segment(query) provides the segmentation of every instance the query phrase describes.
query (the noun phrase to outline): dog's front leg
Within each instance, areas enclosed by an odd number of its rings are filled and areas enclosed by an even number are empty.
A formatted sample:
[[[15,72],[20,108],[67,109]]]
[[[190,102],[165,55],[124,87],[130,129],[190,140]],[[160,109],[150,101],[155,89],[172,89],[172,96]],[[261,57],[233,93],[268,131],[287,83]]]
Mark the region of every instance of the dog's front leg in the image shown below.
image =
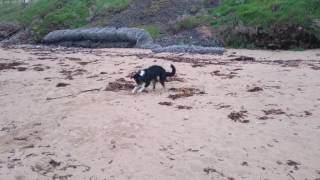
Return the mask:
[[[141,86],[141,87],[138,92],[140,93],[145,89],[146,83],[143,83]]]
[[[137,91],[140,87],[141,86],[137,85],[133,88],[132,92],[133,94],[137,92]]]

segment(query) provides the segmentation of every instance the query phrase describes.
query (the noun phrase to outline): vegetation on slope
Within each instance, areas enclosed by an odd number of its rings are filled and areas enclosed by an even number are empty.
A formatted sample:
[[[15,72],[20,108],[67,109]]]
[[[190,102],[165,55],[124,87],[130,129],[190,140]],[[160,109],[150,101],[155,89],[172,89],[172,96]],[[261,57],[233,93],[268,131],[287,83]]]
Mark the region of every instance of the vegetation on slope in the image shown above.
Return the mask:
[[[110,13],[114,13],[119,11],[125,8],[129,5],[130,0],[40,0],[35,3],[23,9],[17,9],[20,5],[12,5],[12,8],[15,8],[16,12],[21,12],[19,13],[10,13],[9,18],[1,18],[1,20],[17,20],[24,25],[27,26],[31,25],[32,31],[35,33],[36,39],[40,39],[44,35],[52,30],[56,29],[69,28],[76,28],[86,26],[94,18],[103,14]],[[4,7],[0,12],[5,14]]]
[[[293,38],[292,41],[311,41],[308,43],[315,43],[316,39],[320,40],[320,29],[319,25],[320,21],[320,0],[224,0],[222,4],[219,7],[210,9],[209,12],[214,18],[211,23],[214,28],[222,29],[224,33],[226,44],[233,46],[239,46],[256,45],[255,39],[260,38],[265,41],[268,40],[264,38],[258,36],[260,35],[269,35],[269,38],[277,38],[280,40]],[[291,44],[299,45],[299,42],[295,43],[291,41]],[[237,29],[240,32],[236,32]]]
[[[17,21],[19,16],[20,16],[23,9],[23,8],[24,7],[19,4],[7,4],[5,5],[0,5],[0,22],[9,22],[13,21],[15,22]]]
[[[160,37],[161,35],[161,33],[159,27],[155,25],[151,24],[147,25],[137,26],[137,28],[139,28],[143,29],[148,32],[149,32],[149,33],[154,39]]]
[[[189,12],[173,19],[174,25],[168,23],[164,24],[157,21],[149,21],[149,24],[144,24],[140,22],[131,22],[130,14],[123,17],[125,21],[129,18],[131,26],[144,28],[155,38],[163,38],[163,33],[168,34],[172,33],[176,34],[185,31],[191,31],[200,26],[206,26],[210,25],[214,34],[219,34],[216,38],[222,42],[225,46],[252,48],[256,47],[279,48],[309,48],[320,47],[320,0],[204,0],[203,6],[193,6],[180,3],[179,13],[183,7],[182,5],[191,7],[185,7],[185,12]],[[45,34],[53,30],[59,29],[70,28],[87,27],[94,24],[105,24],[98,21],[104,21],[113,15],[122,12],[122,10],[127,9],[131,2],[151,4],[140,11],[145,14],[143,21],[160,16],[164,16],[163,10],[172,4],[172,0],[64,0],[38,0],[37,2],[24,8],[19,5],[13,5],[0,7],[0,21],[17,21],[34,32],[36,40],[40,40]],[[165,28],[169,32],[162,32]],[[210,4],[214,4],[214,7],[210,7]],[[169,14],[165,13],[169,17],[173,17]]]

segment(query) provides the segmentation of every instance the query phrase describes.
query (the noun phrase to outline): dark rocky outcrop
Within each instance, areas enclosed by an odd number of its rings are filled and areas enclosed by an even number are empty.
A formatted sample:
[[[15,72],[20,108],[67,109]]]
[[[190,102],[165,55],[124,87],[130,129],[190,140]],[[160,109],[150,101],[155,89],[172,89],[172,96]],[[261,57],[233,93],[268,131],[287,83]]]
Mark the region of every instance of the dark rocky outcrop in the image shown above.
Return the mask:
[[[305,49],[314,48],[320,48],[320,35],[317,36],[318,33],[312,32],[300,26],[294,25],[281,25],[270,27],[270,30],[267,32],[259,28],[255,28],[247,26],[241,25],[235,26],[229,26],[220,30],[221,34],[226,38],[223,39],[230,39],[230,41],[234,41],[236,39],[239,41],[245,42],[248,44],[254,44],[256,47],[270,49],[290,49],[301,48]],[[227,44],[232,44],[232,42],[227,42]]]
[[[33,38],[33,34],[31,30],[27,29],[23,29],[19,31],[8,38],[0,42],[3,44],[33,44],[35,43]]]
[[[0,40],[1,44],[7,44],[5,45],[12,44],[24,44],[22,43],[28,44],[33,43],[33,35],[31,30],[27,28],[23,28],[17,24],[15,23],[0,23]]]
[[[152,37],[145,31],[141,29],[135,28],[124,28],[106,27],[104,28],[96,28],[65,30],[59,30],[51,32],[43,38],[43,42],[47,44],[56,44],[69,46],[92,47],[125,47],[146,48],[151,49],[160,46],[153,43]]]
[[[208,47],[189,45],[173,45],[171,46],[163,47],[152,49],[153,52],[158,53],[166,52],[173,53],[188,53],[205,54],[223,54],[224,50],[224,48],[220,47]]]
[[[14,23],[0,23],[0,41],[1,41],[10,37],[19,31],[21,27],[18,25]]]
[[[102,47],[107,48],[122,47],[131,48],[135,48],[152,49],[153,52],[159,53],[163,52],[178,53],[187,53],[210,54],[221,54],[224,52],[224,48],[212,47],[207,47],[188,45],[177,45],[162,47],[154,42],[150,34],[142,29],[134,28],[125,28],[105,27],[103,28],[96,28],[65,30],[59,30],[51,32],[43,38],[43,43],[48,44],[52,44],[66,46],[70,46],[92,48]]]

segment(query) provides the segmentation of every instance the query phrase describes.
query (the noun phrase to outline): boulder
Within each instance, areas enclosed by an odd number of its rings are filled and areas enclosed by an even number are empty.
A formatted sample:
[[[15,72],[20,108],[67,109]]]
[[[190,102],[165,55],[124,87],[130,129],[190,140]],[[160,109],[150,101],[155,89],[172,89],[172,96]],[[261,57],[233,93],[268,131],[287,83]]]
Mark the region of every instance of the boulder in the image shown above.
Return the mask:
[[[142,29],[136,28],[129,28],[125,27],[121,28],[109,27],[105,27],[103,28],[87,28],[75,29],[59,30],[51,32],[43,38],[43,42],[47,44],[54,44],[66,46],[71,46],[92,48],[103,47],[107,48],[114,47],[127,47],[149,49],[156,53],[166,52],[177,53],[187,53],[210,54],[221,54],[224,52],[224,48],[218,47],[206,47],[190,45],[175,45],[166,47],[162,47],[159,45],[154,43],[152,38],[149,33]]]
[[[16,33],[20,30],[20,26],[16,25],[18,24],[10,23],[0,23],[0,41],[1,41],[10,37]]]

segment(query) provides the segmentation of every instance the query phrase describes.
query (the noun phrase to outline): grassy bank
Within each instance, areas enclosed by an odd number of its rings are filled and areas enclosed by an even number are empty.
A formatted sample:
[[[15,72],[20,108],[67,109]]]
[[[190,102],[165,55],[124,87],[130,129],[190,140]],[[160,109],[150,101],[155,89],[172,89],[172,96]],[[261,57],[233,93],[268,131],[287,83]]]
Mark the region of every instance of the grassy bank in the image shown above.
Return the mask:
[[[12,21],[16,22],[18,21],[18,17],[22,15],[23,7],[21,4],[8,4],[0,6],[0,22],[12,22]]]
[[[260,27],[266,29],[270,29],[270,25],[274,25],[282,23],[293,24],[297,24],[305,26],[310,26],[313,20],[320,18],[320,0],[304,0],[306,1],[298,0],[224,0],[221,6],[217,8],[211,9],[211,14],[218,19],[212,22],[213,25],[218,26],[227,23],[238,23],[240,22],[250,26],[255,26]]]
[[[136,27],[140,27],[146,29],[155,38],[162,38],[164,34],[177,33],[192,30],[200,26],[208,26],[212,27],[212,31],[225,46],[246,48],[265,47],[273,46],[276,48],[307,48],[320,47],[320,28],[320,0],[220,0],[220,5],[210,8],[210,3],[216,3],[219,1],[204,0],[203,6],[195,7],[185,7],[186,11],[190,9],[190,14],[185,14],[181,17],[171,20],[176,24],[165,24],[157,22],[150,22],[151,17],[161,16],[160,10],[166,7],[170,4],[170,0],[152,1],[145,0],[141,3],[151,3],[145,9],[141,9],[141,13],[146,13],[145,21],[150,23],[147,24],[131,22]],[[118,13],[127,8],[133,1],[139,2],[134,0],[37,0],[36,2],[23,8],[20,4],[13,4],[4,7],[0,7],[0,21],[16,21],[25,26],[31,28],[34,33],[35,40],[40,40],[44,35],[53,30],[60,29],[86,27],[94,25],[105,24],[111,15]],[[123,17],[130,19],[130,17]]]
[[[222,29],[225,34],[229,36],[225,38],[227,44],[233,46],[245,46],[247,45],[252,46],[252,42],[245,37],[241,37],[238,32],[233,31],[238,27],[247,27],[245,36],[247,36],[251,33],[260,33],[271,34],[278,30],[289,28],[303,29],[305,32],[313,35],[320,39],[320,29],[319,25],[320,17],[320,0],[248,0],[224,0],[222,4],[219,7],[210,9],[209,12],[213,19],[211,22],[212,27],[216,29]],[[230,36],[230,33],[234,34],[234,38]],[[288,29],[287,33],[291,33]],[[241,32],[241,29],[237,29]],[[240,40],[243,43],[239,43]]]
[[[18,21],[23,25],[27,26],[31,25],[31,27],[36,36],[35,39],[40,39],[44,35],[52,30],[63,28],[75,28],[87,26],[96,16],[100,16],[104,14],[117,12],[125,8],[129,5],[130,0],[39,0],[33,4],[25,7],[24,8],[19,5],[12,5],[11,8],[1,8],[0,11],[1,16],[0,20],[5,21]],[[5,14],[9,12],[9,16]]]

